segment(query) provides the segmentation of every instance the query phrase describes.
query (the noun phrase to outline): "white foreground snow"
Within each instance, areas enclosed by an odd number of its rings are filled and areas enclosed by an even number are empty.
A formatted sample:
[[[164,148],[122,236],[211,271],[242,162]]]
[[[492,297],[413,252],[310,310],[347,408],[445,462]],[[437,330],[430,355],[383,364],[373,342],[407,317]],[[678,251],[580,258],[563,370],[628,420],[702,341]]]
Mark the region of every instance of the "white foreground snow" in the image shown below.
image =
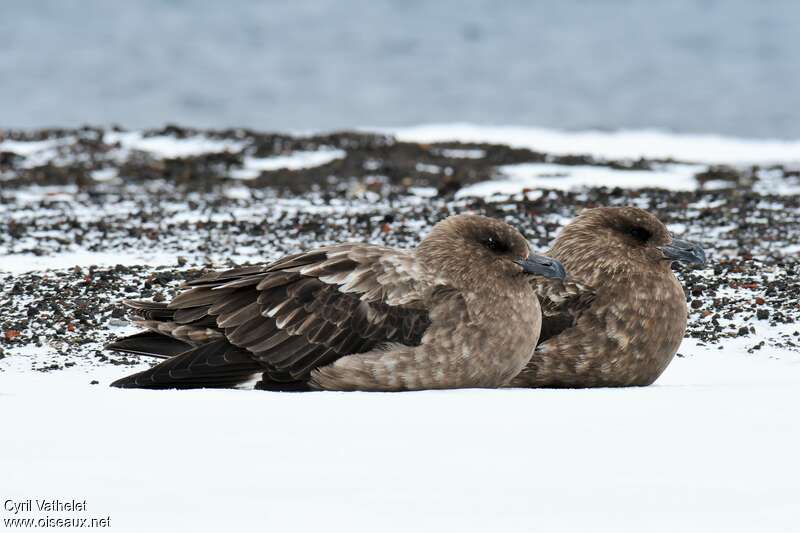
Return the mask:
[[[696,356],[677,359],[654,387],[635,389],[562,390],[474,390],[387,394],[351,393],[286,394],[239,391],[131,391],[106,388],[108,381],[130,370],[109,368],[51,373],[0,373],[0,397],[4,426],[0,439],[3,498],[86,498],[87,513],[49,513],[53,516],[111,516],[112,531],[212,531],[244,529],[278,531],[609,531],[618,532],[795,531],[800,493],[800,416],[800,359],[771,360],[683,346]]]

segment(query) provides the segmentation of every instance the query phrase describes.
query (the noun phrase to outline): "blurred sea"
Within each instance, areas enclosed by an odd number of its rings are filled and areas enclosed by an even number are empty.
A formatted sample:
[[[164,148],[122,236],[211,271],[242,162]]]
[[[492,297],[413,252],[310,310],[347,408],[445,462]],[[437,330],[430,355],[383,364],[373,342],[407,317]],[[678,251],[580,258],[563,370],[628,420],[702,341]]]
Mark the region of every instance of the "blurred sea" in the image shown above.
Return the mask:
[[[668,2],[622,1],[356,0],[207,1],[4,0],[0,5],[0,127],[35,127],[117,123],[134,129],[172,122],[201,127],[245,126],[270,130],[299,130],[453,122],[529,125],[569,129],[657,128],[681,132],[712,132],[745,137],[800,138],[800,3],[792,0],[750,1],[675,0]]]

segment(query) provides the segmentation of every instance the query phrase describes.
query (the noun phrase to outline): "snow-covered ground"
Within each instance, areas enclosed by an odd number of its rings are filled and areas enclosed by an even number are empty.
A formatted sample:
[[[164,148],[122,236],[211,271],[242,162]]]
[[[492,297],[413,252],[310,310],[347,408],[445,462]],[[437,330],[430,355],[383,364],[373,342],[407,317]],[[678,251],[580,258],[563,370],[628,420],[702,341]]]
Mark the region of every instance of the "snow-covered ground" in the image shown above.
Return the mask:
[[[553,238],[546,224],[557,228],[570,218],[549,189],[573,192],[578,201],[597,187],[669,189],[680,209],[670,228],[705,243],[713,260],[708,269],[684,273],[702,303],[690,315],[696,337],[686,338],[676,359],[653,387],[628,389],[566,390],[469,390],[390,394],[334,393],[283,394],[245,391],[134,391],[109,389],[107,383],[150,363],[93,359],[104,337],[130,331],[115,318],[104,317],[98,337],[76,340],[80,331],[23,332],[0,351],[0,496],[4,499],[53,498],[87,500],[86,513],[29,513],[23,517],[110,517],[113,531],[216,531],[229,529],[387,531],[787,531],[800,529],[800,361],[796,299],[780,299],[778,279],[792,281],[797,240],[774,226],[796,224],[795,178],[762,168],[752,202],[743,205],[736,193],[685,196],[699,188],[695,175],[712,163],[798,165],[800,143],[676,135],[654,132],[556,132],[536,129],[430,126],[397,131],[398,139],[424,143],[446,140],[499,143],[557,154],[587,153],[600,158],[666,158],[648,171],[546,162],[501,165],[491,180],[466,186],[450,198],[436,198],[436,189],[414,188],[386,203],[376,192],[352,186],[342,198],[285,197],[245,186],[263,171],[311,168],[345,157],[340,149],[296,150],[290,154],[246,157],[218,198],[193,192],[179,199],[173,189],[152,184],[123,190],[118,174],[95,177],[109,202],[99,202],[75,187],[19,187],[3,192],[0,215],[26,230],[0,247],[0,304],[15,304],[0,312],[24,316],[31,303],[14,280],[59,286],[52,278],[74,276],[64,286],[77,301],[94,297],[88,291],[100,276],[88,266],[149,265],[145,271],[121,271],[122,285],[141,274],[157,277],[181,255],[191,267],[231,259],[257,261],[333,239],[363,239],[393,245],[409,245],[429,228],[433,213],[483,208],[525,227],[539,249]],[[118,152],[141,151],[162,159],[242,149],[244,140],[197,137],[179,138],[115,132]],[[59,140],[5,141],[0,150],[20,155],[31,166],[60,157]],[[716,265],[731,264],[743,242],[753,246],[716,287]],[[487,155],[481,148],[447,147],[447,157],[479,160]],[[658,206],[666,197],[635,193],[611,200]],[[706,342],[700,333],[717,325],[725,330]],[[426,163],[419,171],[445,174],[447,169]],[[31,370],[55,363],[68,368],[43,373]],[[376,220],[367,226],[353,225],[352,216]],[[737,242],[736,236],[755,233],[755,239]],[[142,227],[142,234],[128,235],[128,226]],[[725,209],[735,218],[713,218]],[[171,290],[172,277],[156,290]],[[0,520],[14,516],[0,507]],[[769,320],[756,315],[767,308]]]
[[[677,134],[656,130],[588,131],[568,131],[540,128],[505,126],[481,126],[470,124],[441,124],[381,130],[394,134],[399,140],[430,143],[453,140],[475,143],[493,143],[534,149],[553,154],[589,154],[597,157],[618,159],[631,158],[675,159],[691,162],[703,162],[719,164],[757,164],[800,162],[800,140],[743,139],[709,134]]]
[[[472,196],[512,195],[528,190],[549,189],[573,190],[588,187],[617,187],[634,189],[659,187],[674,190],[693,190],[697,188],[696,174],[706,168],[702,165],[676,164],[660,165],[656,170],[617,170],[605,167],[576,165],[570,166],[546,163],[523,163],[498,167],[498,179],[478,183],[458,191],[459,197]]]
[[[4,429],[0,437],[3,498],[52,497],[87,499],[89,511],[80,516],[112,516],[113,531],[212,531],[241,529],[364,531],[678,531],[796,531],[800,496],[800,423],[796,412],[800,399],[800,363],[710,352],[676,360],[656,385],[647,388],[608,390],[476,390],[390,394],[342,393],[281,394],[240,391],[153,392],[112,390],[103,385],[121,373],[118,369],[72,370],[47,374],[0,374]],[[87,385],[94,378],[102,385]]]

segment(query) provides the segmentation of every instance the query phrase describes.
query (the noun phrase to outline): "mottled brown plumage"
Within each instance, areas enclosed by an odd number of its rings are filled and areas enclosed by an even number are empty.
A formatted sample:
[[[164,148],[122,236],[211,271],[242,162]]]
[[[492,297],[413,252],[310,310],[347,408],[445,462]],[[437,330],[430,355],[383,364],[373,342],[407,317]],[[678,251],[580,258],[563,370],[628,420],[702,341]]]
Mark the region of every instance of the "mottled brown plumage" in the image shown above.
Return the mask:
[[[563,278],[563,269],[557,261],[531,254],[523,235],[501,221],[478,216],[459,214],[437,224],[416,250],[401,250],[365,244],[340,244],[286,257],[270,264],[210,274],[188,283],[186,289],[166,305],[150,302],[126,302],[136,313],[136,321],[147,331],[112,343],[110,349],[169,358],[155,367],[113,383],[116,387],[161,388],[232,387],[257,377],[263,389],[398,390],[501,386],[507,384],[528,362],[539,335],[541,313],[530,282],[530,273]]]
[[[543,293],[558,282],[542,284],[539,288],[545,314],[538,346],[528,365],[510,384],[516,387],[569,387],[644,386],[654,382],[671,361],[683,338],[687,320],[686,296],[671,269],[672,261],[705,262],[705,256],[700,246],[672,238],[666,227],[653,215],[637,207],[586,209],[561,231],[548,255],[561,261],[570,276],[571,289],[554,298]]]

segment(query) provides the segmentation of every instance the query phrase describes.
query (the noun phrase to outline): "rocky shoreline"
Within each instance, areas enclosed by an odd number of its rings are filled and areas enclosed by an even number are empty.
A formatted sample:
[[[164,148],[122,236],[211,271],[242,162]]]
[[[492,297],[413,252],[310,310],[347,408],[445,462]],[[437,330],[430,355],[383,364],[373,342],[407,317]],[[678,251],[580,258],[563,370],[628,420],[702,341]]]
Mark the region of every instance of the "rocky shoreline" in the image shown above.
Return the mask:
[[[611,172],[650,171],[675,160],[607,160],[583,154],[550,154],[506,145],[456,142],[416,143],[364,132],[343,132],[305,137],[240,130],[204,131],[173,127],[143,132],[95,128],[0,132],[0,358],[29,360],[31,369],[52,370],[76,365],[135,364],[140,360],[103,352],[102,343],[127,328],[117,301],[126,297],[168,298],[182,281],[212,268],[271,260],[300,249],[343,240],[362,240],[394,246],[413,246],[434,223],[452,213],[469,211],[502,218],[522,230],[537,250],[545,250],[560,227],[585,206],[633,204],[655,212],[677,235],[702,242],[711,258],[707,267],[679,270],[690,309],[689,337],[699,344],[724,349],[732,344],[753,354],[800,353],[800,197],[777,193],[783,184],[796,185],[800,173],[781,165],[766,167],[721,167],[707,164],[695,174],[695,190],[676,191],[665,188],[628,189],[615,186],[563,190],[558,187],[483,197],[462,194],[465,187],[496,178],[500,167],[530,163],[575,167],[604,167]]]

